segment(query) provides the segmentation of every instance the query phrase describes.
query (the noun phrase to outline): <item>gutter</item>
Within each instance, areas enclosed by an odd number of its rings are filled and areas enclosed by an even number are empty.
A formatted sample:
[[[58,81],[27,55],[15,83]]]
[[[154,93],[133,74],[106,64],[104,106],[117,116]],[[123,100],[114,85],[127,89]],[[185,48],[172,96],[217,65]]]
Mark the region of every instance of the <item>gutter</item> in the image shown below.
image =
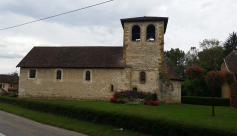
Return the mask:
[[[226,65],[225,59],[223,59],[226,67],[229,72],[230,70],[228,68],[227,63]]]

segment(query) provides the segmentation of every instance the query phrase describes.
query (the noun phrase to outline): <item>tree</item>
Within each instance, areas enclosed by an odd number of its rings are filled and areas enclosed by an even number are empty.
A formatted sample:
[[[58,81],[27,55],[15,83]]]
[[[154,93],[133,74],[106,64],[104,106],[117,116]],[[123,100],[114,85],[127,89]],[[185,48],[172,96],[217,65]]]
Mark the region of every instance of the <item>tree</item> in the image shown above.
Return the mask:
[[[232,52],[232,51],[237,49],[237,35],[234,31],[233,33],[230,33],[228,38],[226,40],[223,45],[224,45],[224,51],[223,51],[225,56],[226,56]]]
[[[196,47],[191,47],[189,51],[185,54],[185,67],[188,67],[193,65],[197,65],[199,63],[199,59],[197,55],[198,55],[199,51],[200,50],[196,49]]]
[[[219,69],[219,65],[220,61],[224,58],[223,52],[223,48],[222,47],[217,45],[218,46],[211,47],[213,48],[206,49],[198,53],[199,61],[199,66],[203,68],[206,74],[209,71],[211,71],[210,58],[210,57],[215,58],[216,61],[215,66],[217,71]]]
[[[173,49],[172,47],[170,51],[165,51],[164,53],[165,57],[170,58],[174,64],[175,66],[182,65],[184,63],[185,59],[184,57],[185,55],[184,51],[180,50],[178,49],[180,48]]]
[[[18,72],[16,70],[14,73],[13,71],[10,75],[14,76],[18,76]]]
[[[221,45],[221,41],[220,41],[217,39],[205,39],[201,42],[199,42],[200,48],[202,48],[204,50],[216,47]]]
[[[184,77],[185,73],[184,75],[184,69],[185,69],[184,65],[185,59],[185,55],[184,51],[177,49],[179,48],[174,49],[172,47],[170,51],[165,51],[164,54],[165,57],[164,60],[166,63],[168,65],[177,73],[182,77]]]

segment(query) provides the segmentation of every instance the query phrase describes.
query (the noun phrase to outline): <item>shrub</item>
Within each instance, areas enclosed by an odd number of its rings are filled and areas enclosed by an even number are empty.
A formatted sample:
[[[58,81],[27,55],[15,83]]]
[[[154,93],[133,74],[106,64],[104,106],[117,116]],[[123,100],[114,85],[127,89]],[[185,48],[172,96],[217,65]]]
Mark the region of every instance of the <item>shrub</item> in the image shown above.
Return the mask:
[[[212,97],[204,97],[188,96],[182,96],[181,99],[181,103],[191,104],[202,105],[207,105],[211,106],[212,104]],[[217,106],[230,106],[230,99],[228,98],[220,98],[214,97],[214,105]]]
[[[130,98],[125,98],[125,102],[126,104],[135,105],[142,105],[144,100],[144,99]]]
[[[63,103],[59,103],[56,101],[46,101],[27,99],[19,99],[7,97],[0,97],[0,101],[18,106],[28,109],[47,113],[65,117],[97,123],[115,126],[120,128],[122,127],[125,129],[134,130],[140,132],[144,134],[153,135],[159,135],[163,136],[170,135],[179,135],[183,136],[194,135],[214,135],[219,136],[228,135],[232,136],[237,134],[232,131],[227,131],[212,127],[208,128],[201,125],[192,124],[178,121],[174,120],[170,120],[163,118],[155,118],[155,119],[147,117],[134,114],[126,114],[122,112],[113,112],[105,110],[105,111],[77,106],[73,105],[68,105]]]
[[[210,90],[219,88],[224,84],[225,80],[225,76],[223,72],[221,71],[211,71],[207,73],[206,79],[205,81],[207,85]]]
[[[116,98],[117,97],[112,97],[111,99],[110,97],[110,102],[113,103],[118,103],[118,102]]]
[[[225,79],[226,84],[230,86],[233,82],[234,84],[234,77],[235,77],[233,73],[229,71],[221,71],[224,73]]]
[[[185,72],[186,77],[189,79],[201,79],[203,77],[204,73],[203,69],[201,67],[197,66],[190,66],[190,68],[189,66]]]
[[[158,106],[159,104],[159,103],[156,99],[155,101],[149,100],[147,103],[146,101],[147,105],[154,106]]]
[[[125,100],[123,99],[119,99],[117,103],[119,103],[124,104],[125,102]]]
[[[116,92],[114,95],[114,97],[116,97],[117,99],[132,98],[137,98],[144,99],[146,97],[146,93],[145,92],[130,90],[127,90],[125,91]]]
[[[230,87],[230,103],[231,107],[236,108],[237,108],[237,81],[235,81]]]
[[[157,94],[155,93],[147,92],[145,99],[147,101],[152,100],[153,101],[157,100]]]

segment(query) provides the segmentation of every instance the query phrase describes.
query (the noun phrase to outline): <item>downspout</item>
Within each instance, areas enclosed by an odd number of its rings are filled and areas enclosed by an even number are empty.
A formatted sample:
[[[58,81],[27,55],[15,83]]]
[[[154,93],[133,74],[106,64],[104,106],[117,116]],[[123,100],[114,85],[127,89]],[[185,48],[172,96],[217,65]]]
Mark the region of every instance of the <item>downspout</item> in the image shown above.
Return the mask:
[[[227,63],[226,65],[225,59],[223,59],[226,67],[229,72],[230,70],[228,68]]]

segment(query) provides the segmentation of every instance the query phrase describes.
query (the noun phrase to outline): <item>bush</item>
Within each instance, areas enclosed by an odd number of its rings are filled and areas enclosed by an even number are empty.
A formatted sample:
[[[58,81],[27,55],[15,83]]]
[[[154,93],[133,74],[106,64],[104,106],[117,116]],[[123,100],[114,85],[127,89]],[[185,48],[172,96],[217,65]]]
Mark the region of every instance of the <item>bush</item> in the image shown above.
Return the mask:
[[[111,99],[110,97],[110,102],[113,103],[118,103],[118,102],[116,98],[117,97],[112,97]]]
[[[207,73],[206,79],[205,81],[207,85],[210,90],[220,88],[225,82],[225,76],[223,72],[221,71],[211,71]]]
[[[147,101],[152,100],[153,101],[157,100],[157,94],[155,93],[148,92],[146,95],[145,100]]]
[[[116,103],[120,101],[115,102],[116,97],[119,101],[119,99],[123,99],[124,100],[126,104],[137,105],[143,104],[144,99],[145,100],[147,101],[151,100],[154,101],[156,100],[157,102],[157,94],[155,93],[149,93],[151,92],[146,93],[141,91],[139,92],[132,90],[126,90],[128,91],[124,91],[116,92],[112,98],[111,97],[110,102],[113,101],[115,101],[111,103]]]
[[[230,98],[231,96],[230,103],[231,107],[236,108],[237,108],[237,81],[235,81],[230,87]]]
[[[137,98],[144,99],[146,97],[146,93],[145,92],[130,90],[127,90],[125,91],[116,92],[114,95],[114,97],[116,97],[117,99],[132,98]]]
[[[125,102],[125,100],[124,99],[121,99],[117,100],[117,104],[118,103],[124,104]]]
[[[125,104],[136,105],[142,105],[144,100],[144,99],[130,98],[125,98]]]
[[[207,105],[211,106],[212,104],[212,97],[203,97],[187,96],[182,96],[181,99],[181,103],[191,104],[202,105]],[[228,98],[220,98],[214,97],[214,105],[217,106],[230,106],[230,99]]]
[[[52,103],[48,101],[44,101],[28,99],[19,99],[7,97],[0,97],[0,101],[18,106],[28,109],[52,114],[65,117],[97,123],[112,125],[117,127],[131,130],[140,132],[144,134],[165,136],[168,135],[184,135],[182,136],[191,135],[213,135],[217,136],[228,135],[236,135],[234,132],[221,130],[217,128],[207,128],[200,125],[191,124],[187,124],[183,122],[161,118],[154,119],[137,115],[125,114],[121,111],[122,112],[114,112],[104,111],[93,109],[81,107],[69,106],[65,104],[60,103],[60,104],[55,101]]]
[[[210,90],[208,90],[208,88],[205,82],[205,75],[204,78],[203,78],[199,80],[193,79],[195,80],[185,80],[185,81],[181,83],[181,96],[195,96],[204,97],[208,97],[212,96],[212,91]],[[221,97],[221,87],[220,87],[216,89],[215,88],[214,97]]]
[[[148,101],[143,101],[144,103],[144,105],[157,106],[159,106],[159,102],[156,100],[154,101],[150,100]]]
[[[189,66],[185,72],[186,77],[189,79],[201,79],[203,77],[204,73],[203,69],[201,67],[197,66],[190,66],[190,68]]]

